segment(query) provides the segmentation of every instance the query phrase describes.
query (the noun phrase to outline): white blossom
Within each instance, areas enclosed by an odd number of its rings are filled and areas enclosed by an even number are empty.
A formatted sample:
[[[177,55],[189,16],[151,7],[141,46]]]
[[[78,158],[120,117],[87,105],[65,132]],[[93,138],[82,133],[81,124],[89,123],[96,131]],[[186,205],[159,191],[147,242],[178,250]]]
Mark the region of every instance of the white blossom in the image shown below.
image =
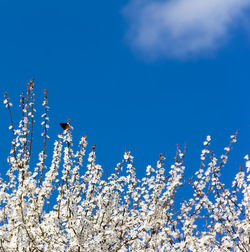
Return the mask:
[[[223,184],[220,174],[227,162],[229,153],[232,145],[236,140],[237,133],[231,137],[230,145],[226,147],[220,158],[216,158],[210,147],[211,136],[207,136],[200,158],[202,163],[191,179],[184,179],[185,166],[184,161],[186,153],[178,148],[172,164],[167,164],[165,157],[161,154],[155,166],[148,165],[145,170],[145,177],[138,179],[133,161],[134,157],[126,150],[123,156],[123,160],[117,164],[112,174],[107,177],[103,175],[103,170],[96,160],[96,146],[92,147],[91,151],[86,150],[87,145],[86,136],[82,136],[77,147],[73,146],[72,127],[58,136],[54,143],[54,148],[51,162],[46,158],[51,156],[46,152],[48,123],[47,97],[43,103],[45,111],[43,115],[42,132],[44,143],[38,157],[37,165],[30,161],[30,155],[34,155],[29,150],[31,127],[33,99],[25,108],[28,116],[23,117],[16,129],[12,123],[10,128],[13,135],[10,154],[8,159],[9,169],[7,173],[8,179],[0,178],[0,251],[43,251],[48,252],[59,251],[90,251],[202,251],[250,251],[249,241],[250,219],[250,164],[249,156],[245,155],[245,166],[239,168],[230,188]],[[180,200],[180,192],[192,192],[185,199]],[[30,82],[28,95],[32,95],[34,84]],[[6,94],[4,103],[9,105],[9,99]],[[83,159],[87,151],[89,157]]]

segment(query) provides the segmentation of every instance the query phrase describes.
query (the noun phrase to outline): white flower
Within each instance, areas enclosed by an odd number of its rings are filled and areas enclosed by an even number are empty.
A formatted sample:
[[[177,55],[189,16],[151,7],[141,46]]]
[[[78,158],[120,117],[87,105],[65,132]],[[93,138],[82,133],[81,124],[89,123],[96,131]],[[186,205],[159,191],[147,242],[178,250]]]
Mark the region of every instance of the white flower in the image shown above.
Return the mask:
[[[73,149],[73,139],[70,131],[58,135],[58,139],[54,143],[53,155],[49,154],[49,147],[44,145],[39,153],[37,165],[34,169],[33,164],[37,162],[32,155],[36,152],[37,148],[30,148],[31,138],[31,117],[22,116],[18,130],[13,130],[14,134],[11,140],[11,151],[8,159],[9,169],[5,177],[0,179],[0,250],[7,251],[109,251],[182,251],[186,250],[195,251],[228,251],[236,248],[240,251],[245,251],[249,246],[249,200],[250,162],[248,154],[244,157],[246,162],[246,172],[241,168],[235,177],[230,189],[220,181],[220,170],[227,161],[231,146],[225,148],[226,154],[222,154],[220,163],[213,152],[208,158],[208,162],[202,161],[194,176],[189,180],[184,179],[184,171],[183,154],[179,149],[173,165],[166,167],[168,177],[164,176],[163,159],[162,153],[156,167],[146,166],[146,175],[139,180],[135,168],[132,164],[133,158],[126,150],[124,157],[127,167],[126,172],[122,171],[123,160],[117,164],[115,171],[109,177],[103,176],[103,169],[96,161],[96,152],[90,150],[88,158],[84,159],[87,143],[85,137],[81,138],[78,150]],[[204,161],[209,152],[208,148],[212,137],[207,136],[200,158]],[[43,125],[47,124],[48,118],[45,112]],[[51,164],[46,160],[47,156],[52,158]],[[188,198],[182,200],[181,192]],[[27,104],[26,111],[31,111]],[[46,99],[44,105],[48,108]]]
[[[249,168],[250,168],[250,160],[246,161],[246,167]]]

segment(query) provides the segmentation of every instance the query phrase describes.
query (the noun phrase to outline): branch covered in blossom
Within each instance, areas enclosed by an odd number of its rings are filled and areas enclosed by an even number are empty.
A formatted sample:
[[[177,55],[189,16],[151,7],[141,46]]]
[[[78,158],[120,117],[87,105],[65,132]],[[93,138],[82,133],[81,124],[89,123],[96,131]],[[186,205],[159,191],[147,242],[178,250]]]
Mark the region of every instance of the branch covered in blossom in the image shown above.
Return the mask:
[[[9,168],[7,172],[7,179],[0,178],[0,250],[8,252],[17,251],[152,251],[250,251],[250,184],[250,157],[245,155],[245,165],[241,167],[232,182],[232,187],[228,188],[221,182],[221,170],[226,164],[233,145],[236,141],[238,132],[232,136],[229,145],[225,149],[225,153],[218,159],[210,148],[211,137],[207,136],[204,142],[204,148],[201,152],[201,163],[200,167],[193,177],[188,180],[184,180],[186,145],[183,151],[178,146],[173,164],[168,168],[166,164],[166,158],[161,153],[155,167],[147,165],[145,177],[138,180],[133,162],[134,157],[126,149],[123,158],[117,165],[111,175],[104,179],[102,167],[96,162],[96,146],[92,146],[85,164],[84,160],[87,146],[86,136],[82,136],[76,149],[72,135],[73,128],[68,120],[68,126],[55,140],[51,163],[47,160],[46,148],[48,144],[49,113],[47,91],[44,92],[44,109],[42,127],[43,146],[38,158],[38,164],[31,163],[34,127],[34,83],[32,79],[27,86],[27,92],[21,94],[21,120],[16,127],[12,115],[12,104],[6,92],[4,103],[9,112],[10,118],[10,128],[12,137],[10,154],[8,158]],[[188,198],[179,203],[176,195],[187,187],[192,188],[192,195]]]

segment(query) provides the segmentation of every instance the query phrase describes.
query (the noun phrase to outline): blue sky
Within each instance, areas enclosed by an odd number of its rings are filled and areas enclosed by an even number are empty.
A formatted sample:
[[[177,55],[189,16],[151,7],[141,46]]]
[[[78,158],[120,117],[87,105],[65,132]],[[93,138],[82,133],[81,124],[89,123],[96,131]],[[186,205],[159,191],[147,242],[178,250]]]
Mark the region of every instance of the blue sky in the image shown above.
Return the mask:
[[[250,137],[249,95],[250,91],[250,24],[249,13],[250,1],[222,0],[205,1],[191,0],[165,0],[153,1],[145,0],[119,1],[115,0],[103,1],[66,1],[62,0],[47,1],[14,1],[0,0],[0,94],[7,90],[13,102],[17,106],[20,93],[33,76],[36,80],[36,106],[39,112],[44,88],[48,89],[50,112],[50,128],[51,146],[60,129],[59,122],[63,122],[70,117],[74,130],[74,139],[78,140],[82,134],[86,134],[90,145],[97,143],[97,160],[105,170],[112,171],[116,163],[121,160],[126,146],[135,157],[135,166],[139,175],[143,175],[147,164],[155,165],[160,152],[166,155],[168,165],[173,161],[177,144],[183,145],[187,140],[187,175],[191,175],[198,167],[202,143],[207,135],[212,136],[212,147],[217,155],[222,154],[232,135],[239,128],[238,142],[234,146],[227,169],[223,174],[228,181],[244,162],[243,156],[250,153],[249,141]],[[0,108],[1,120],[1,167],[6,167],[10,136],[8,136],[9,117],[4,105]],[[40,143],[38,135],[34,143]],[[36,125],[39,129],[39,117]]]

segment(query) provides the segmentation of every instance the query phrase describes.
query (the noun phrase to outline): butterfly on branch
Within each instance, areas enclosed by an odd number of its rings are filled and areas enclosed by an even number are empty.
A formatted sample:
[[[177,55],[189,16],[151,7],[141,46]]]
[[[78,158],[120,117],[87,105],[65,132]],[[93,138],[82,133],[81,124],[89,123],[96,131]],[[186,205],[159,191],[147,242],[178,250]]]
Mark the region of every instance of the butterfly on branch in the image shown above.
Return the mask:
[[[70,128],[70,124],[68,123],[60,123],[60,126],[64,129],[62,130],[66,130]]]

